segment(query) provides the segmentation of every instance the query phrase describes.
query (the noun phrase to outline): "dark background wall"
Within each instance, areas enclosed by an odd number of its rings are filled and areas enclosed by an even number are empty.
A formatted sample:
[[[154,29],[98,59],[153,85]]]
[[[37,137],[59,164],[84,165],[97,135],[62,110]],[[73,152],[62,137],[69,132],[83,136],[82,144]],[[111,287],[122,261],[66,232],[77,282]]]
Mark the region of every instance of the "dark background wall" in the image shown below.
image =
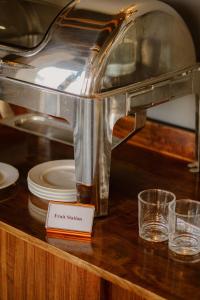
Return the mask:
[[[187,24],[192,34],[196,48],[197,58],[198,56],[198,61],[200,61],[200,0],[162,0],[162,1],[167,3],[177,10],[177,11],[183,18]]]

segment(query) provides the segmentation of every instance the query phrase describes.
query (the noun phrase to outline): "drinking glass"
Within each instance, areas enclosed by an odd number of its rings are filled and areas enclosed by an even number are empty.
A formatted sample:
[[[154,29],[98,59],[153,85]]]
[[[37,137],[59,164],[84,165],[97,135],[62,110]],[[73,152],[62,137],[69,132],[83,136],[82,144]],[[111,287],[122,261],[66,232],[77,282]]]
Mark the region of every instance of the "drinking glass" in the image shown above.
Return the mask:
[[[169,204],[169,249],[177,254],[184,255],[195,255],[200,253],[200,202],[194,200],[188,199],[181,199],[183,200],[178,200],[174,202]]]
[[[138,194],[138,210],[139,232],[139,236],[144,239],[148,241],[155,242],[162,242],[168,240],[168,208],[169,204],[175,201],[176,197],[172,192],[160,189],[150,189],[142,191]]]

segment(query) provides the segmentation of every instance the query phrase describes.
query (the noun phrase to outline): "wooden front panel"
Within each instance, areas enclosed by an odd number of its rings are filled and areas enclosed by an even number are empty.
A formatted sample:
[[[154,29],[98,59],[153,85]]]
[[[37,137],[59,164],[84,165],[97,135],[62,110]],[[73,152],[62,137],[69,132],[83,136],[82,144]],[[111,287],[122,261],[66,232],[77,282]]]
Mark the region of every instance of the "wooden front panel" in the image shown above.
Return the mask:
[[[67,299],[73,300],[100,299],[100,281],[99,277],[73,264],[69,263],[63,259],[52,254],[47,251],[29,243],[10,234],[3,230],[0,230],[0,261],[1,265],[0,272],[0,300],[17,300],[19,299],[30,300]]]
[[[12,233],[0,228],[0,300],[77,300],[134,300],[161,299],[160,297],[139,287],[134,288],[125,286],[120,286],[102,278],[94,273],[87,270],[88,266],[86,268],[76,265],[73,260],[72,264],[61,256],[54,254],[43,248],[38,243],[33,244],[32,237],[26,236],[30,241],[24,239],[24,236],[17,236],[14,229]]]

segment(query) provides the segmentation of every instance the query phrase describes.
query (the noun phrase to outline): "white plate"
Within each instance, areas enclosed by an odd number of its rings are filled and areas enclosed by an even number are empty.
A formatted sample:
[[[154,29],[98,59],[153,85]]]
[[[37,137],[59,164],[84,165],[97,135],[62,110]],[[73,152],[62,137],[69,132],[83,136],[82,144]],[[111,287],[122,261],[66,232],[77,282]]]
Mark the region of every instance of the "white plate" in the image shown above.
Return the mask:
[[[75,202],[77,201],[76,194],[72,195],[55,195],[57,196],[50,194],[52,193],[46,194],[42,193],[37,191],[33,188],[30,186],[28,186],[29,189],[31,193],[40,198],[47,200],[59,201],[70,202]]]
[[[19,173],[17,169],[14,167],[8,164],[0,162],[0,189],[6,188],[7,187],[15,183],[19,177]]]
[[[75,195],[73,196],[67,197],[69,196],[65,197],[59,197],[55,196],[57,197],[50,195],[42,195],[33,190],[29,187],[30,192],[37,197],[41,198],[42,199],[50,201],[50,200],[55,201],[71,202],[76,202],[77,200]]]
[[[28,178],[27,180],[28,184],[28,187],[30,187],[36,191],[36,192],[49,195],[61,196],[66,195],[66,196],[69,195],[69,196],[71,195],[75,195],[77,193],[75,188],[75,190],[69,190],[65,191],[61,190],[58,190],[54,191],[56,190],[47,189],[43,187],[41,187],[37,185]]]
[[[75,167],[74,160],[54,160],[56,161],[51,161],[40,164],[34,167],[29,171],[28,175],[28,179],[34,183],[34,185],[40,188],[42,187],[43,189],[56,192],[60,191],[61,192],[72,192],[76,189],[75,172]]]

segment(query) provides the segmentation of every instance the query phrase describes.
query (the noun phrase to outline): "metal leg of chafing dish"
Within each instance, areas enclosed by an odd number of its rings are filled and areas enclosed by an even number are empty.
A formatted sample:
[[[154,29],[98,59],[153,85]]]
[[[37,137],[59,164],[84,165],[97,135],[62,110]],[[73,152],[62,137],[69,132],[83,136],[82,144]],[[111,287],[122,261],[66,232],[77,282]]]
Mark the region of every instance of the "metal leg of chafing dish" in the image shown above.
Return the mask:
[[[200,117],[199,119],[200,113],[200,94],[196,94],[195,97],[195,159],[193,163],[188,164],[188,166],[190,170],[190,172],[196,173],[199,172],[200,168]]]
[[[198,68],[194,71],[193,76],[193,92],[195,95],[195,158],[194,162],[191,163],[187,165],[189,166],[190,172],[196,173],[200,171],[200,68]]]
[[[96,216],[103,216],[108,214],[108,205],[109,183],[111,153],[112,139],[112,127],[110,116],[110,103],[107,101],[94,101],[89,100],[81,101],[81,99],[76,107],[76,117],[74,131],[74,152],[78,199],[82,203],[86,203],[95,205]]]
[[[195,154],[195,159],[197,163],[196,169],[193,169],[194,171],[199,172],[200,168],[200,86],[199,88],[199,94],[196,94],[195,105],[196,103],[196,111],[195,116],[196,114],[195,121]]]
[[[127,112],[126,100],[125,97],[117,98],[114,97],[110,99],[92,100],[79,101],[76,107],[76,117],[74,129],[74,150],[76,175],[78,199],[81,203],[94,204],[96,211],[96,216],[104,216],[108,214],[109,181],[110,175],[111,151],[117,145],[113,145],[112,141],[113,135],[113,128],[117,120],[125,116]],[[136,113],[136,120],[131,132],[129,132],[127,137],[130,137],[142,127],[143,127],[146,119],[146,113],[143,111]],[[119,141],[123,142],[126,138]]]

